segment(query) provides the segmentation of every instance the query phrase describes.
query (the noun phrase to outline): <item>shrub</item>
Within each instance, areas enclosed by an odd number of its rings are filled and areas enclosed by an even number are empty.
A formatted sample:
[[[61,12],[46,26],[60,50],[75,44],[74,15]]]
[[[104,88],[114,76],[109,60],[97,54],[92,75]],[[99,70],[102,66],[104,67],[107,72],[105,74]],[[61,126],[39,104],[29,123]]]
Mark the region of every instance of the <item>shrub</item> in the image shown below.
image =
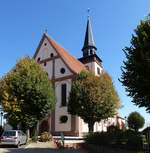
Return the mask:
[[[48,132],[49,130],[49,124],[47,119],[46,119],[42,121],[40,125],[39,130],[40,134],[44,132]]]
[[[138,131],[138,130],[144,126],[145,120],[143,117],[142,115],[141,117],[141,114],[137,112],[133,112],[129,114],[127,122],[128,122],[128,124],[129,128],[134,129],[137,133]]]
[[[92,144],[100,146],[110,146],[116,148],[120,148],[132,150],[141,150],[143,149],[144,137],[134,131],[130,130],[125,131],[117,130],[115,131],[107,132],[103,132],[89,133],[85,138],[85,142],[89,144]]]
[[[98,132],[94,132],[96,133],[91,133],[87,135],[86,135],[85,139],[86,143],[98,145],[107,145],[111,143],[110,140],[111,140],[110,136],[111,137],[109,134],[105,132],[100,132],[102,133]]]
[[[33,135],[31,139],[32,142],[37,142],[38,141],[38,137],[35,135]]]
[[[142,150],[143,148],[143,138],[139,135],[136,135],[128,137],[127,145],[125,146],[129,149],[134,150]]]
[[[43,142],[50,141],[52,138],[51,134],[48,132],[43,132],[42,134],[41,132],[40,141]]]
[[[107,127],[107,130],[109,133],[114,132],[119,130],[118,126],[112,125],[111,125]]]

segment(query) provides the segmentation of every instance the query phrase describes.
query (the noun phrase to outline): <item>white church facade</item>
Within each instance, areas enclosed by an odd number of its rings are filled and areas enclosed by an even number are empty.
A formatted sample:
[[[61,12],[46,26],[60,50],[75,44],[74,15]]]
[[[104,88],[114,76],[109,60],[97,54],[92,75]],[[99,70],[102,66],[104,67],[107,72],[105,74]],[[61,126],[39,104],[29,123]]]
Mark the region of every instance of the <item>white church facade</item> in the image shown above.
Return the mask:
[[[49,37],[47,33],[44,33],[36,51],[34,55],[34,59],[40,64],[43,69],[47,72],[48,76],[52,83],[55,91],[56,101],[55,111],[51,113],[51,114],[48,120],[49,128],[50,132],[54,135],[60,135],[60,132],[62,132],[66,135],[79,136],[81,136],[83,133],[88,132],[88,127],[86,123],[79,117],[78,116],[70,115],[67,111],[67,105],[69,94],[71,89],[72,79],[79,73],[83,70],[88,70],[92,72],[96,75],[101,75],[99,74],[103,71],[102,64],[102,60],[98,57],[96,53],[97,49],[94,42],[91,25],[90,19],[88,18],[86,31],[84,44],[82,49],[83,55],[84,56],[79,59],[77,59],[70,55],[67,51],[51,38]],[[115,125],[119,123],[120,126],[123,126],[123,119],[118,117],[118,116],[113,117],[115,118],[110,118],[106,120],[99,123],[95,123],[94,127],[94,131],[106,131],[107,127],[110,125]]]

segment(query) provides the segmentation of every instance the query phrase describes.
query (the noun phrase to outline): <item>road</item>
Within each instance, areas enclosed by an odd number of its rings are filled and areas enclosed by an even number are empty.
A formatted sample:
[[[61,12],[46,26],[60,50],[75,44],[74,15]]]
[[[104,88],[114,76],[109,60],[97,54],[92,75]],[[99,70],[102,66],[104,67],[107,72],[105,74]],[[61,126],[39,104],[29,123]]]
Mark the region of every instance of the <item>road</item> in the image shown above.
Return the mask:
[[[0,148],[0,153],[88,153],[88,152],[82,149],[57,149],[56,144],[52,141],[50,142],[42,142],[30,143],[26,145],[22,146],[19,148]]]
[[[0,148],[0,153],[88,153],[87,151],[80,149],[59,149],[45,148]]]

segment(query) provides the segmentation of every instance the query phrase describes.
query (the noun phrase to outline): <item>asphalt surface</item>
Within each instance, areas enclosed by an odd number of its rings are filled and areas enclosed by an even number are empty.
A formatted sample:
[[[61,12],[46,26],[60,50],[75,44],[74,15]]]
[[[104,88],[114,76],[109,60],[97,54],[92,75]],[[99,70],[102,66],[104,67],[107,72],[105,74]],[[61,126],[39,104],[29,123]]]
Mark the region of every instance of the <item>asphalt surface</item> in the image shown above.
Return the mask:
[[[55,145],[51,143],[43,143],[37,142],[39,143],[33,143],[23,146],[22,146],[18,148],[12,148],[12,146],[8,148],[4,147],[6,148],[2,147],[4,148],[0,148],[0,153],[88,153],[88,152],[82,149],[57,149]]]
[[[0,153],[88,153],[84,150],[80,149],[58,149],[60,150],[56,149],[44,148],[9,148],[5,149],[7,148],[2,148],[1,150],[0,148]]]

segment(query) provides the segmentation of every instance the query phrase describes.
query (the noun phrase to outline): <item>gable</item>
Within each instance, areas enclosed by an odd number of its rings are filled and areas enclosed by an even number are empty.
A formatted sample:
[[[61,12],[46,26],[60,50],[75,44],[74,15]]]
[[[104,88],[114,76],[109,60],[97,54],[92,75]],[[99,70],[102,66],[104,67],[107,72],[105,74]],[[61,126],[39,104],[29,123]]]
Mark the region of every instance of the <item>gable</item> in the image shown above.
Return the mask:
[[[57,55],[58,53],[58,55],[66,65],[70,71],[74,73],[78,73],[83,70],[86,70],[85,66],[80,62],[72,56],[63,48],[59,45],[52,39],[46,34],[48,33],[44,33],[39,45],[34,56],[35,59],[38,59],[37,54],[40,52],[42,44],[43,44],[43,42],[45,39],[46,37],[46,39],[49,43],[52,48],[52,50],[54,50]],[[43,57],[46,56],[46,52],[44,56],[43,54]]]
[[[52,56],[57,56],[58,55],[54,48],[53,48],[49,42],[45,36],[41,41],[34,56],[34,58],[37,62],[40,57],[40,61],[46,60],[47,59],[51,57]]]

